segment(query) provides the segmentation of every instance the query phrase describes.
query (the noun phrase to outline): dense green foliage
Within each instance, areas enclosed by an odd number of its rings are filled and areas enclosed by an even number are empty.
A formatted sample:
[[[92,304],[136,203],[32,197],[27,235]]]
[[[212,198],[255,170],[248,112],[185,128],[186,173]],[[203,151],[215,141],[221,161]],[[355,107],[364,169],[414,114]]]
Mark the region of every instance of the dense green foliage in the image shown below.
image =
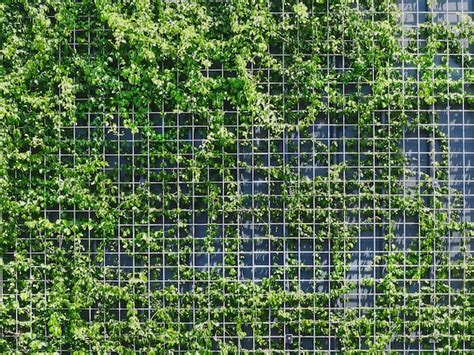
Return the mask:
[[[335,337],[337,349],[381,352],[403,342],[446,352],[471,348],[474,329],[472,288],[473,266],[469,245],[473,225],[462,221],[460,193],[449,185],[449,149],[445,133],[439,128],[437,110],[447,107],[473,107],[472,88],[465,83],[474,82],[474,57],[467,55],[474,44],[474,30],[470,17],[453,24],[429,20],[415,28],[403,27],[396,2],[336,0],[273,1],[249,0],[171,2],[139,0],[64,0],[8,1],[0,3],[0,271],[3,276],[0,310],[0,352],[52,352],[60,350],[105,352],[144,351],[235,352],[251,336],[257,349],[298,349],[299,341],[285,345],[284,334],[314,338],[314,349],[326,349],[329,337]],[[270,276],[258,282],[241,279],[242,248],[247,239],[241,229],[249,220],[259,227],[258,232],[278,252]],[[374,259],[374,269],[361,284],[349,278],[351,255],[362,235],[384,234],[384,243]],[[411,134],[425,138],[431,150],[429,169],[418,172],[408,158],[402,141]],[[316,139],[312,127],[328,121],[332,124],[355,124],[356,131],[340,140]],[[371,307],[348,307],[346,302],[360,289],[376,294]],[[266,191],[246,193],[239,181],[244,172],[265,183]],[[313,265],[304,265],[297,255],[300,240],[310,240],[315,251]],[[418,237],[400,244],[398,222],[415,221]],[[196,268],[195,254],[212,255],[225,251],[217,267]],[[299,282],[301,272],[311,272],[310,289]],[[302,167],[321,166],[323,173],[309,176]],[[203,237],[196,237],[195,220],[204,221]],[[109,256],[117,252],[129,261],[127,267]],[[333,158],[344,150],[344,161]],[[274,225],[284,226],[284,232],[275,231]],[[456,64],[465,68],[460,77]],[[330,267],[322,258],[327,251]]]

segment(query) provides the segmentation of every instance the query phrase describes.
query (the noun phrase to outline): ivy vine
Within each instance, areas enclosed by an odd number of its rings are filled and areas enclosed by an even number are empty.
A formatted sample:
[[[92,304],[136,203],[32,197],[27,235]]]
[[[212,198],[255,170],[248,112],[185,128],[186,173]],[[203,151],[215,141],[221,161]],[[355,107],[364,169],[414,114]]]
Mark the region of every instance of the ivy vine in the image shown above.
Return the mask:
[[[472,283],[474,270],[470,246],[474,225],[462,218],[463,194],[450,183],[450,146],[439,112],[449,107],[472,108],[474,25],[467,15],[455,24],[428,18],[416,27],[405,26],[395,0],[261,0],[197,1],[101,0],[4,1],[0,6],[0,345],[0,352],[70,352],[233,353],[244,351],[332,350],[379,353],[396,349],[399,344],[448,353],[471,349],[474,331]],[[260,240],[268,246],[271,272],[257,281],[246,276],[245,247]],[[352,279],[354,251],[361,250],[362,236],[381,236],[366,278]],[[407,137],[417,137],[429,146],[427,169],[413,161],[405,145]],[[312,245],[311,263],[301,258],[301,244]],[[406,221],[415,226],[414,235],[399,227]],[[197,257],[208,258],[207,266],[200,266]],[[359,306],[350,306],[357,294]]]

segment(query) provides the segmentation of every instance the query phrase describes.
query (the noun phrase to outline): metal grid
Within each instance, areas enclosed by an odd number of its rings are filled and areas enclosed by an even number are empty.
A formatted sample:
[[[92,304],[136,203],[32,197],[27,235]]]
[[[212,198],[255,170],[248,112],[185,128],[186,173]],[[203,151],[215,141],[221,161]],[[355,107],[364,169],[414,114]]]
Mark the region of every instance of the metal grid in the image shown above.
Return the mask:
[[[267,199],[269,210],[278,210],[277,217],[268,214],[263,221],[243,217],[229,224],[223,214],[216,223],[219,238],[214,241],[214,252],[202,252],[202,244],[211,223],[206,214],[199,212],[201,200],[210,192],[191,183],[192,204],[180,206],[189,212],[189,230],[176,229],[174,238],[163,239],[162,253],[154,253],[149,250],[135,252],[135,242],[140,234],[165,233],[180,224],[179,219],[163,217],[144,221],[137,219],[135,210],[118,222],[117,239],[108,246],[104,267],[111,270],[110,278],[103,281],[119,285],[124,283],[121,271],[132,273],[146,269],[148,276],[148,290],[160,289],[173,285],[182,292],[197,284],[209,284],[213,280],[181,279],[177,268],[180,258],[180,243],[187,234],[192,235],[190,264],[195,266],[196,271],[210,274],[212,270],[224,274],[226,248],[224,236],[226,230],[235,228],[243,242],[236,252],[242,261],[238,266],[239,280],[259,283],[276,269],[274,263],[283,264],[291,252],[301,264],[295,267],[302,290],[309,290],[316,279],[315,290],[331,292],[331,282],[323,276],[331,271],[330,252],[331,240],[323,240],[323,250],[318,249],[314,239],[288,237],[287,206],[271,207],[271,200]],[[256,125],[251,129],[252,137],[240,137],[239,112],[229,108],[226,112],[227,128],[233,132],[241,143],[246,141],[251,144],[239,144],[234,154],[237,164],[234,170],[238,189],[242,195],[247,195],[248,209],[259,208],[258,193],[271,196],[280,192],[271,190],[284,182],[270,179],[258,165],[272,166],[275,155],[287,162],[295,158],[293,168],[301,176],[313,177],[327,173],[331,164],[345,161],[352,153],[345,143],[349,137],[361,137],[356,122],[335,120],[326,116],[309,128],[310,132],[283,134],[277,143],[281,151],[271,152],[270,142],[276,140],[264,129]],[[119,114],[115,114],[118,134],[110,134],[104,127],[101,134],[107,135],[109,144],[104,154],[117,185],[117,199],[121,202],[121,193],[133,192],[146,184],[151,194],[163,195],[163,185],[170,184],[177,190],[180,184],[180,162],[157,168],[150,160],[150,146],[153,142],[125,128]],[[435,108],[440,119],[439,127],[446,133],[449,147],[449,186],[461,192],[464,205],[460,209],[465,221],[474,221],[474,199],[472,175],[472,160],[474,156],[474,110],[464,104],[457,107]],[[331,306],[344,312],[348,307],[357,309],[359,316],[368,311],[377,309],[377,290],[361,286],[361,280],[368,277],[380,277],[382,271],[373,265],[376,256],[384,252],[385,226],[373,224],[371,233],[359,233],[355,249],[345,251],[353,256],[346,280],[357,283],[356,292],[350,294],[339,303]],[[176,137],[168,142],[172,150],[179,156],[184,143],[199,147],[208,133],[209,127],[189,114],[169,112],[165,106],[159,108],[150,108],[148,115],[149,127],[163,134],[177,132]],[[405,27],[420,25],[431,14],[433,21],[457,22],[461,16],[474,14],[473,3],[468,0],[440,1],[431,10],[423,0],[400,0]],[[286,332],[275,334],[271,331],[272,317],[269,311],[267,344],[270,351],[277,344],[284,342],[287,349],[301,348],[311,351],[317,339],[326,352],[340,352],[336,334],[305,336]],[[422,131],[418,130],[404,135],[403,147],[416,172],[429,172],[432,167],[430,155],[432,151]],[[407,247],[419,234],[419,223],[404,216],[397,225],[395,244]],[[92,139],[95,129],[94,118],[102,113],[89,112],[83,121],[72,127],[64,127],[74,138]],[[329,166],[320,165],[313,153],[319,142],[329,147],[333,141],[339,142],[340,150],[328,155]],[[420,353],[434,349],[423,349],[418,342],[392,343],[392,350],[409,353]],[[361,199],[343,218],[349,224],[361,225]],[[81,36],[79,29],[75,33],[71,45],[92,54],[95,49],[90,31],[85,42],[76,42],[76,35]],[[221,184],[220,197],[225,199],[226,181],[209,167],[208,180]],[[459,255],[460,236],[447,238],[448,247],[454,257]],[[274,82],[268,69],[268,92],[285,88],[285,78]],[[255,350],[259,348],[253,337],[249,336],[238,342],[242,349]],[[86,249],[93,253],[100,238],[89,232]],[[223,67],[214,67],[206,70],[209,77],[229,75]],[[169,172],[170,181],[154,180],[156,171]],[[322,270],[316,270],[312,261],[316,253],[320,254]],[[271,230],[274,237],[281,239],[282,243],[274,243],[265,232],[265,227]],[[125,239],[132,243],[132,254],[122,251]],[[235,325],[223,322],[222,340],[231,340],[224,329]],[[81,212],[59,210],[44,211],[46,215]],[[391,111],[380,112],[389,128]],[[120,303],[116,309],[119,321],[126,310]],[[273,53],[285,63],[285,44],[279,53]],[[192,319],[175,321],[184,325],[197,326]],[[140,253],[149,261],[148,265],[138,262]],[[277,15],[286,15],[285,9],[271,9]],[[364,153],[357,149],[357,160],[365,159]],[[134,167],[140,164],[146,168],[137,173]],[[464,351],[473,351],[471,344],[466,343]],[[327,55],[328,69],[334,59]],[[419,109],[409,113],[415,116],[424,110]],[[465,71],[462,66],[457,70],[462,77]],[[405,177],[407,187],[414,182]],[[142,309],[151,317],[152,309]],[[453,278],[450,283],[467,281]],[[240,162],[245,162],[249,168],[242,168]],[[432,114],[434,109],[428,108],[425,112]],[[338,64],[344,70],[344,60]],[[90,319],[95,310],[89,309]],[[288,243],[293,243],[294,249],[288,247]]]

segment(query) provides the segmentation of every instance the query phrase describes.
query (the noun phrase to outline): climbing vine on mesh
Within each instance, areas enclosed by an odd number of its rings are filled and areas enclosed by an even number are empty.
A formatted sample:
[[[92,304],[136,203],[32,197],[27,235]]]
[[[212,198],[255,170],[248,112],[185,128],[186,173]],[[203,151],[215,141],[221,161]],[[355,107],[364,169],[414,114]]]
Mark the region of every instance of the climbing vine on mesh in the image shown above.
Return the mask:
[[[415,28],[405,26],[396,1],[306,0],[268,1],[258,0],[194,1],[101,0],[69,1],[5,1],[0,6],[0,270],[1,277],[0,346],[2,352],[54,352],[59,351],[193,353],[312,349],[324,351],[334,338],[336,350],[383,352],[401,343],[448,353],[471,348],[474,329],[472,286],[473,265],[470,247],[473,225],[462,217],[463,195],[450,181],[450,146],[439,112],[448,108],[473,108],[474,27],[469,15],[452,24],[429,17]],[[274,251],[269,254],[270,273],[258,280],[245,276],[244,250],[252,240],[247,226]],[[360,250],[361,236],[383,236],[365,278],[351,279],[354,251]],[[429,148],[427,168],[418,170],[405,146],[407,137],[421,137]],[[312,262],[299,258],[301,241],[313,246]],[[368,306],[348,306],[356,294],[371,300]],[[264,189],[247,191],[243,180],[260,181]],[[399,226],[408,220],[416,227],[414,238]],[[287,335],[310,339],[311,344],[288,340]],[[198,256],[215,260],[204,267],[197,263]],[[318,136],[320,126],[327,127],[328,136]]]

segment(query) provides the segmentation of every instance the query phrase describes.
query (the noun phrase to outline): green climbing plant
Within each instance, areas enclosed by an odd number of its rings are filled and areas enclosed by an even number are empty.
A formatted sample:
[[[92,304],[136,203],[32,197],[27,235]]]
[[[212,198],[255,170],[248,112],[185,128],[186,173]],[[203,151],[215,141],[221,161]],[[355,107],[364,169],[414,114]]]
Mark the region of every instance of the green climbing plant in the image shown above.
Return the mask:
[[[333,337],[342,352],[387,352],[396,344],[418,344],[420,349],[459,352],[471,346],[474,327],[472,286],[473,263],[469,245],[474,225],[462,218],[462,194],[450,184],[448,136],[439,123],[439,111],[447,106],[472,107],[474,25],[468,16],[453,24],[429,18],[417,27],[405,27],[396,1],[308,0],[265,1],[257,0],[201,1],[93,0],[79,1],[37,0],[0,3],[0,342],[0,352],[134,352],[235,353],[246,349],[250,338],[255,351],[305,350],[300,341],[287,342],[286,334],[312,339],[310,349],[324,351]],[[244,276],[246,244],[266,242],[271,272],[258,282]],[[366,278],[357,281],[350,277],[352,258],[365,235],[382,236]],[[422,137],[429,148],[428,169],[415,169],[403,142],[410,136]],[[310,265],[299,257],[301,241],[311,243],[313,253]],[[397,226],[409,220],[416,226],[416,235],[409,238]],[[365,298],[369,306],[348,307],[356,293]],[[458,242],[457,259],[448,248],[452,239]],[[245,181],[262,181],[262,186],[247,189]],[[207,257],[209,266],[198,266],[197,256]],[[314,134],[320,124],[331,138]],[[251,223],[253,240],[246,228]]]

